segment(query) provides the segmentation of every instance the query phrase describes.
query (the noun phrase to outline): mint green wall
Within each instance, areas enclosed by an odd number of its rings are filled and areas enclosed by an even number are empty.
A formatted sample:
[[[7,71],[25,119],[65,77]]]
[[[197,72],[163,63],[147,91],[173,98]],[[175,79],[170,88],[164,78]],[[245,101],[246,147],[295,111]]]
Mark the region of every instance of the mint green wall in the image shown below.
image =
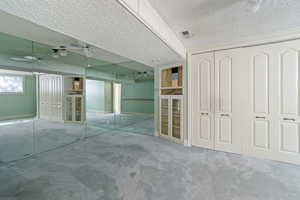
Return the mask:
[[[154,81],[152,80],[148,80],[146,81],[138,81],[134,83],[126,84],[122,84],[122,97],[121,112],[124,113],[144,113],[153,114],[154,112]],[[151,99],[151,101],[144,101],[132,100],[126,101],[123,99]]]
[[[112,113],[113,111],[113,83],[111,82],[105,82],[105,111],[109,113]]]
[[[13,119],[29,115],[34,116],[36,115],[36,87],[35,78],[36,77],[28,75],[30,76],[23,76],[25,77],[24,84],[24,94],[0,94],[0,120]]]
[[[86,80],[86,107],[88,112],[105,112],[105,82],[101,81],[93,80]]]

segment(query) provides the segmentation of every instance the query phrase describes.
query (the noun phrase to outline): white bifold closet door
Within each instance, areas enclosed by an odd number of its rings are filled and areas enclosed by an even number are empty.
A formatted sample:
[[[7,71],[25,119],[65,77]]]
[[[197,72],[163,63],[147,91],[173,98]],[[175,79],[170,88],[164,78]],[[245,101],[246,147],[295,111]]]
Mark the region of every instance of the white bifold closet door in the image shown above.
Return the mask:
[[[192,117],[191,121],[192,133],[192,145],[197,146],[208,148],[214,148],[214,103],[213,99],[214,87],[214,57],[213,53],[209,53],[205,54],[200,54],[193,56],[192,61],[192,66],[189,72],[192,77],[191,80],[194,82],[190,82],[191,92],[190,100],[192,109],[191,115]]]
[[[243,129],[244,119],[241,115],[243,107],[241,105],[244,99],[244,92],[243,84],[245,80],[242,75],[243,73],[243,66],[241,63],[241,59],[239,49],[235,49],[233,50],[221,51],[215,53],[215,91],[214,95],[215,113],[215,149],[228,152],[241,153],[242,149],[241,139],[243,138]]]
[[[190,72],[190,88],[191,118],[190,126],[192,138],[192,145],[207,148],[230,152],[241,153],[242,147],[241,143],[243,119],[240,116],[241,108],[240,101],[242,101],[244,92],[239,83],[244,81],[240,74],[243,70],[240,65],[241,61],[238,50],[230,50],[214,53],[210,53],[200,54],[192,56]]]
[[[270,48],[270,46],[264,45],[260,46],[257,46],[241,49],[243,61],[246,76],[244,76],[245,80],[244,86],[246,91],[246,99],[243,103],[246,110],[243,114],[246,118],[246,122],[244,129],[245,136],[242,142],[243,144],[245,154],[272,159],[275,149],[275,126],[274,121],[276,106],[276,87],[278,80],[278,75],[276,72],[276,66],[278,62],[276,58],[274,48]]]
[[[39,113],[40,118],[43,119],[57,121],[62,121],[62,117],[63,101],[62,102],[63,96],[63,79],[61,75],[50,75],[46,74],[48,75],[40,75],[39,78],[39,102],[40,106]]]
[[[300,68],[300,40],[272,44],[256,46],[216,52],[212,53],[193,55],[191,61],[191,67],[189,76],[191,89],[189,94],[191,118],[190,127],[192,138],[192,145],[223,151],[238,153],[287,162],[300,164],[300,145],[299,88],[300,84],[299,80]],[[215,106],[207,112],[205,109],[206,98],[211,100],[208,101]],[[203,113],[208,113],[209,118],[201,115]],[[212,84],[215,87],[208,92],[208,88],[212,88]],[[215,74],[213,79],[211,73]],[[207,68],[211,68],[209,73]]]
[[[251,93],[248,94],[251,100],[251,113],[248,117],[250,129],[246,128],[248,139],[244,141],[245,147],[245,153],[260,157],[300,164],[299,107],[299,63],[300,41],[290,41],[276,44],[245,48],[244,53],[247,67],[251,70]]]
[[[300,164],[300,144],[299,125],[300,121],[299,112],[299,83],[300,55],[299,57],[300,49],[300,41],[290,42],[281,44],[275,47],[276,53],[276,60],[280,60],[275,70],[279,72],[278,77],[279,81],[277,82],[277,86],[279,94],[276,99],[277,108],[278,108],[275,112],[276,115],[275,120],[276,131],[275,135],[277,136],[275,139],[276,155],[276,159],[284,161],[292,162]]]

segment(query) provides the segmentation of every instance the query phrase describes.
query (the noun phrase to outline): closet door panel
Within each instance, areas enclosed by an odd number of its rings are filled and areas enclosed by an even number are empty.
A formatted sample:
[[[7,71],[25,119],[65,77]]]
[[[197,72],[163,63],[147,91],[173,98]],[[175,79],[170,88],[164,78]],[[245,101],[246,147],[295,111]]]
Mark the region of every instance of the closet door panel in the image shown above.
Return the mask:
[[[216,89],[216,110],[219,112],[231,112],[232,100],[231,102],[232,94],[232,58],[227,56],[218,61],[218,63],[216,67],[216,81],[217,86]]]
[[[227,144],[231,145],[232,143],[232,122],[230,118],[219,118],[216,123],[217,125],[217,134],[218,142],[220,143]]]
[[[299,155],[299,146],[300,148],[299,141],[299,125],[298,123],[290,122],[282,122],[281,124],[281,128],[280,133],[281,131],[280,138],[280,150],[283,152],[293,154]]]
[[[203,140],[208,141],[212,139],[211,136],[211,120],[209,116],[202,116],[204,117],[200,117],[200,121],[199,123],[200,127],[199,140]]]
[[[252,134],[253,138],[252,139],[253,143],[253,147],[258,149],[261,150],[267,151],[269,150],[270,142],[270,134],[269,121],[265,120],[255,120],[253,126]]]
[[[210,111],[210,100],[211,94],[210,90],[211,80],[211,73],[212,67],[211,62],[207,60],[204,60],[199,63],[199,67],[198,71],[199,73],[198,75],[200,83],[199,82],[200,90],[199,89],[200,97],[200,111],[205,112],[205,111],[208,112]]]
[[[191,107],[190,107],[193,119],[191,123],[192,137],[192,145],[207,148],[214,149],[214,124],[213,120],[214,118],[213,97],[212,99],[213,94],[214,64],[213,53],[208,53],[206,54],[201,54],[192,56],[192,60],[191,64],[190,75],[191,80],[190,81],[193,93],[190,97]]]
[[[299,84],[299,60],[298,51],[291,49],[290,49],[281,54],[281,65],[280,69],[281,81],[281,114],[297,115],[298,113],[298,106],[299,100],[298,96]]]
[[[254,101],[253,104],[253,109],[254,113],[259,114],[268,114],[269,112],[269,62],[269,58],[268,54],[262,53],[259,54],[253,57],[253,97]]]
[[[243,121],[240,115],[241,109],[239,109],[244,107],[241,105],[244,101],[244,91],[246,90],[245,85],[246,81],[243,76],[248,72],[244,72],[243,67],[240,62],[240,49],[236,49],[232,50],[229,50],[217,52],[215,54],[215,149],[217,150],[236,153],[241,153],[242,151],[241,138],[243,126]]]

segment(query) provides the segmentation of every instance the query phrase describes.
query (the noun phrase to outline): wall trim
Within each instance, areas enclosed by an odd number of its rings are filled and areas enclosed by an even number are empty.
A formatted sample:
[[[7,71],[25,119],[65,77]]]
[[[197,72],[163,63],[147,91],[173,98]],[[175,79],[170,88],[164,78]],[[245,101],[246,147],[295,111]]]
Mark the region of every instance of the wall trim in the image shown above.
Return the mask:
[[[16,115],[10,116],[0,117],[0,120],[11,120],[23,118],[27,118],[36,116],[36,113],[28,113],[30,114]]]
[[[105,111],[93,110],[89,110],[91,109],[85,111],[88,112],[100,114],[105,114],[114,113],[112,112]]]
[[[141,115],[150,115],[148,116],[152,115],[151,116],[155,114],[153,113],[144,113],[130,112],[121,112],[121,114],[128,114]]]

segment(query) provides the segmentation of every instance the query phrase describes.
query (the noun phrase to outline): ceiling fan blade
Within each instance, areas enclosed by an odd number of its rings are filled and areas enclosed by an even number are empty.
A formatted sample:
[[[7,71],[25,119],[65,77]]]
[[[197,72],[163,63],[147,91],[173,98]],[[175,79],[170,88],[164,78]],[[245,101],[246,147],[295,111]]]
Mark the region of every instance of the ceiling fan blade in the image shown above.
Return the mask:
[[[9,59],[13,61],[20,62],[26,62],[31,63],[36,61],[30,59],[17,57],[10,57]]]

